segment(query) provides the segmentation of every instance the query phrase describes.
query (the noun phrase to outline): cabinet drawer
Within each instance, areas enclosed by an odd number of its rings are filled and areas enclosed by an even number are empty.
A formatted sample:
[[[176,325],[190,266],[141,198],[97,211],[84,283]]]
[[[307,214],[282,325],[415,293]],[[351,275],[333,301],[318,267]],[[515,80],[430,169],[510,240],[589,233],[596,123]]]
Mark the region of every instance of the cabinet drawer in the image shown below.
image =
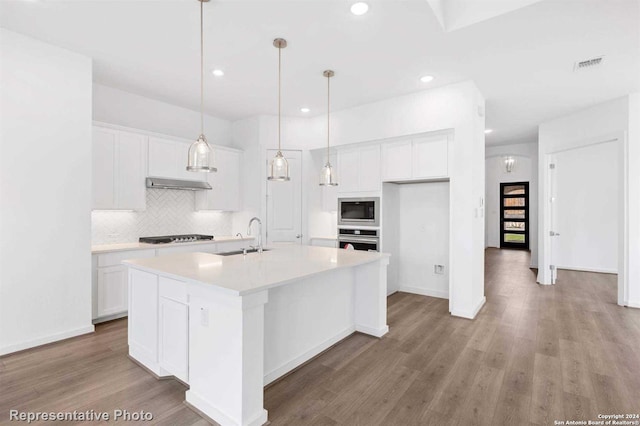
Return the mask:
[[[120,265],[123,260],[131,259],[146,258],[155,257],[155,249],[149,249],[147,250],[142,250],[128,251],[116,252],[101,254],[97,255],[97,267],[103,267]]]
[[[159,277],[159,295],[163,297],[183,303],[187,304],[187,290],[186,283],[181,281],[165,277]]]

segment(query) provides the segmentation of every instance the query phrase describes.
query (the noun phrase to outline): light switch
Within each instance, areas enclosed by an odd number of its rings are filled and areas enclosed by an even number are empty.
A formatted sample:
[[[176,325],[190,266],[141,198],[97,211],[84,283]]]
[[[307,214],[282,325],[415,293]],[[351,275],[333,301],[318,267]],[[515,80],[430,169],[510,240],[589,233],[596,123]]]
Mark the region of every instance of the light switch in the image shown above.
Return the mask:
[[[209,310],[210,309],[202,307],[204,308],[200,308],[201,314],[201,325],[204,327],[208,327],[209,325]]]

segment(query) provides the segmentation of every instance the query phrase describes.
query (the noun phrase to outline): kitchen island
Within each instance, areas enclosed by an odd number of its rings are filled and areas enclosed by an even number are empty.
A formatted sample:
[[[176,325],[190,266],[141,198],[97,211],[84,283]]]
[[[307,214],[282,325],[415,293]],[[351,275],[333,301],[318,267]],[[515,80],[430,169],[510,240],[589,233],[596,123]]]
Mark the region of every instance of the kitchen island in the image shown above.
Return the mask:
[[[379,337],[388,331],[386,320],[386,271],[390,256],[375,252],[350,251],[323,247],[293,246],[259,253],[229,256],[200,253],[189,253],[123,261],[129,268],[129,355],[159,377],[173,376],[190,385],[185,397],[188,404],[222,425],[263,425],[268,419],[263,404],[263,387],[287,373],[356,331]]]

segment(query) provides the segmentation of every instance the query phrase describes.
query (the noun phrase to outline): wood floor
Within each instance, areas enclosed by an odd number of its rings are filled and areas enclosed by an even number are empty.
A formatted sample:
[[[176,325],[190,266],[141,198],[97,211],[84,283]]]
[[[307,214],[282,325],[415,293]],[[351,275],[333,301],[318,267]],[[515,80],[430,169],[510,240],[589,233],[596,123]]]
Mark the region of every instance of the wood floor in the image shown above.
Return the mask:
[[[557,286],[537,286],[527,252],[489,249],[486,258],[486,304],[474,322],[449,316],[446,300],[400,293],[390,297],[388,310],[389,334],[380,340],[357,333],[265,391],[265,404],[272,425],[549,425],[555,420],[596,420],[598,413],[640,413],[640,310],[616,306],[616,277],[611,275],[560,271]],[[0,358],[0,424],[8,423],[8,410],[39,411],[111,411],[115,408],[153,412],[155,425],[204,425],[208,423],[183,404],[185,387],[175,380],[159,381],[127,358],[126,319],[98,326],[94,334]]]

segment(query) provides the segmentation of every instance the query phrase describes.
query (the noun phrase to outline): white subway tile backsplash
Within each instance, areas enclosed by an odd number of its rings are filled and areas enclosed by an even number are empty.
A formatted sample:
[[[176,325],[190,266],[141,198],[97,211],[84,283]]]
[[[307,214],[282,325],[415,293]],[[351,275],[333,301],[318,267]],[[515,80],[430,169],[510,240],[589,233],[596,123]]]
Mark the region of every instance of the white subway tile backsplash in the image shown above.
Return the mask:
[[[92,211],[92,245],[114,243],[137,242],[139,237],[147,236],[198,233],[212,235],[232,235],[232,213],[228,212],[205,211],[199,212],[195,211],[195,193],[191,191],[158,189],[147,189],[146,196],[146,210],[138,212],[128,211]]]

